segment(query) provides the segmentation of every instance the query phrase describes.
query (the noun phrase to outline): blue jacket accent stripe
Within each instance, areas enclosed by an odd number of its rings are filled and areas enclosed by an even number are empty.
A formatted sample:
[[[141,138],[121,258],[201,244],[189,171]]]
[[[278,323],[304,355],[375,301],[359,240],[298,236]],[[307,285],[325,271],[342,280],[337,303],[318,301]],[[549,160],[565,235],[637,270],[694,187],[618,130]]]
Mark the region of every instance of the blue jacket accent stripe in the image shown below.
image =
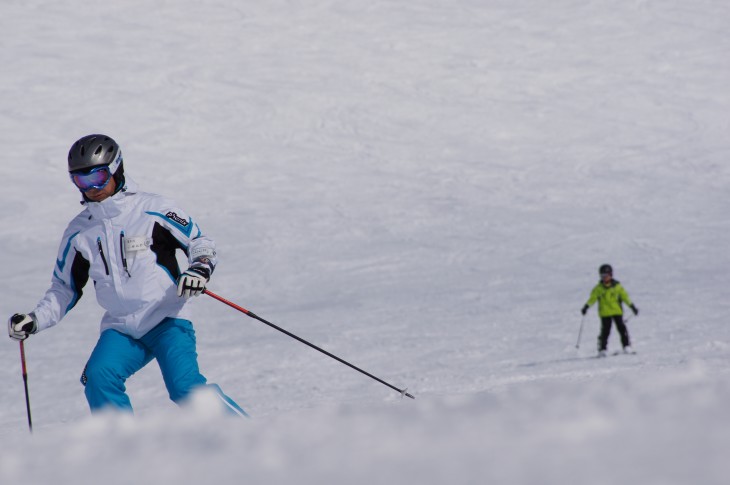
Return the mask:
[[[190,218],[186,221],[178,218],[175,213],[162,214],[157,212],[150,211],[146,211],[147,214],[155,216],[161,218],[176,228],[189,239],[191,235],[193,226],[197,225],[192,222],[192,218]]]
[[[66,245],[62,255],[62,259],[56,261],[58,267],[61,272],[63,272],[72,243],[72,241],[80,232],[75,232],[77,233],[72,234],[69,239]]]

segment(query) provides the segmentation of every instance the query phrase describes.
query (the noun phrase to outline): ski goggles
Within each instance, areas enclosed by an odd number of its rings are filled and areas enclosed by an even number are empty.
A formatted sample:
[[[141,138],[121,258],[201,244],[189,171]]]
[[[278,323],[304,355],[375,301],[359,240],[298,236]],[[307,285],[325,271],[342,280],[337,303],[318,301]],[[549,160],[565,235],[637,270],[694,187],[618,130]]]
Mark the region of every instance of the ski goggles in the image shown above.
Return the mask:
[[[83,172],[74,172],[70,174],[71,181],[83,192],[86,192],[92,189],[100,190],[106,187],[112,178],[122,161],[121,151],[120,151],[115,161],[108,165],[99,166]]]

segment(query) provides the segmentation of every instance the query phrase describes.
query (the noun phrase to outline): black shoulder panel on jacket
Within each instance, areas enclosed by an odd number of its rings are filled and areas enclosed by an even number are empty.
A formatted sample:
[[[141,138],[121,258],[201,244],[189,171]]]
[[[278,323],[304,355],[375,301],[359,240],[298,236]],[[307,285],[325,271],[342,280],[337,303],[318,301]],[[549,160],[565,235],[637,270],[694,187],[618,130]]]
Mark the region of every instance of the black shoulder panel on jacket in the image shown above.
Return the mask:
[[[87,282],[89,277],[90,262],[85,259],[81,253],[77,251],[71,266],[71,275],[73,288],[76,294],[75,298],[72,302],[68,309],[69,310],[74,307],[83,295],[83,289]]]
[[[184,251],[184,249],[180,242],[173,236],[171,232],[158,223],[155,223],[153,228],[152,235],[153,242],[150,248],[155,254],[157,259],[157,263],[166,269],[169,273],[171,277],[175,280],[180,276],[180,271],[175,252],[178,248]]]

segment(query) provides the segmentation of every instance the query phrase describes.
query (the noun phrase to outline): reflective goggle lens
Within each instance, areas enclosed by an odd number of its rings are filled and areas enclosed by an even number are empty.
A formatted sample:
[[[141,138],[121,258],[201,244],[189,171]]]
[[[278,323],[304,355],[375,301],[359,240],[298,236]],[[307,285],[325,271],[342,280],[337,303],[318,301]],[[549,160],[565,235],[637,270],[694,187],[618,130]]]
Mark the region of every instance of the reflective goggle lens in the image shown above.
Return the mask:
[[[92,169],[91,171],[84,173],[72,173],[71,178],[73,182],[81,191],[85,192],[92,189],[103,189],[108,184],[112,177],[111,172],[108,166],[103,166]]]

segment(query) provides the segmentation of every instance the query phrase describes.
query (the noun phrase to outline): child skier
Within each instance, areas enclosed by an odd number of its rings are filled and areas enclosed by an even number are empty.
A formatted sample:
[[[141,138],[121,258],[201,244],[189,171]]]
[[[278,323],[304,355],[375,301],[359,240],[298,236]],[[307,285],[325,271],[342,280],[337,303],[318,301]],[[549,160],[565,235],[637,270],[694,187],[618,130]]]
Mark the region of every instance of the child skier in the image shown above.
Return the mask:
[[[623,303],[627,304],[636,316],[639,310],[632,302],[628,294],[619,281],[613,279],[613,270],[609,264],[600,265],[599,273],[602,280],[594,287],[588,300],[580,312],[585,315],[591,306],[598,300],[598,312],[601,319],[601,330],[598,340],[598,357],[605,357],[607,346],[612,324],[614,322],[620,335],[624,353],[635,353],[631,346],[628,330],[623,319]]]

